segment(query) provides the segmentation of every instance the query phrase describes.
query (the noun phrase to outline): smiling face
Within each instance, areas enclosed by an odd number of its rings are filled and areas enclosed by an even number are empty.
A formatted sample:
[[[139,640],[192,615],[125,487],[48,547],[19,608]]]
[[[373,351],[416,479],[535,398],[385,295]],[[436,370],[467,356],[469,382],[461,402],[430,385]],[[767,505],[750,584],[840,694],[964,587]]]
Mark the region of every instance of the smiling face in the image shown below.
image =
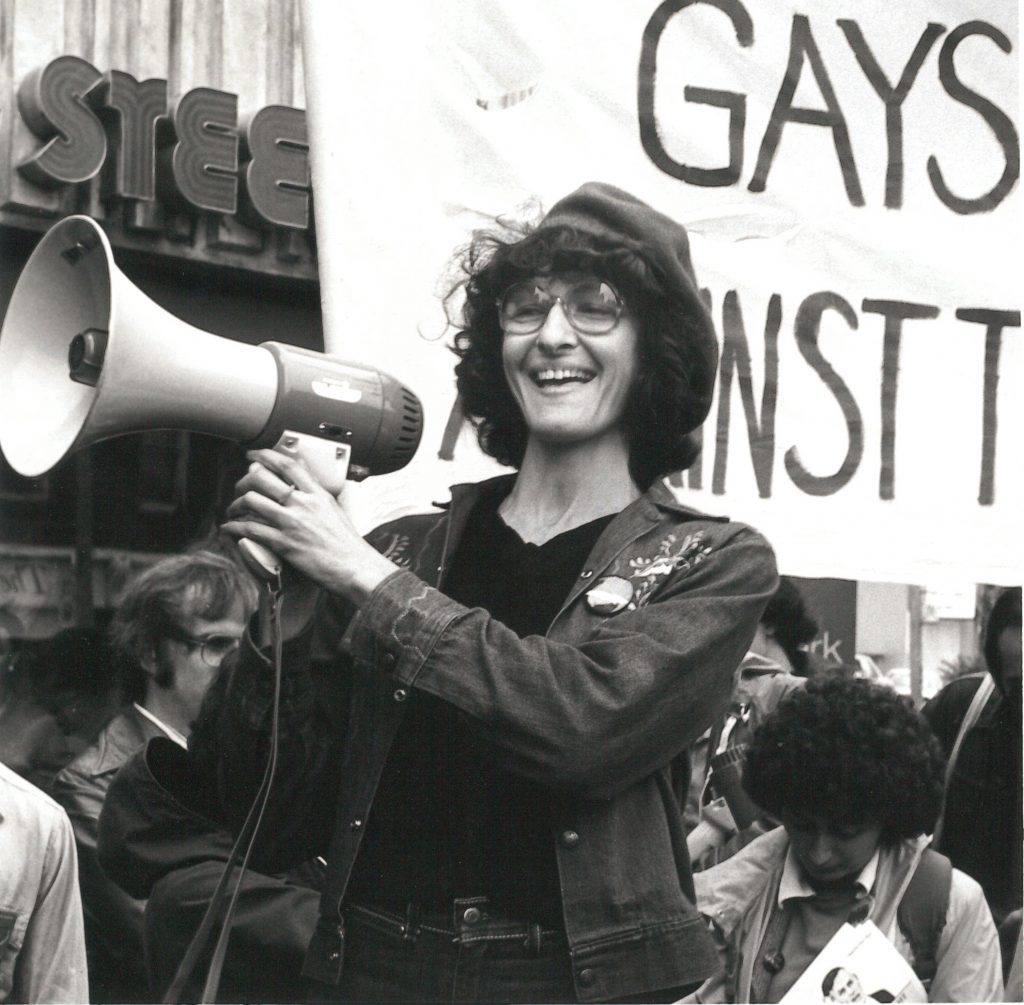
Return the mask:
[[[592,335],[580,333],[570,323],[562,299],[552,305],[539,329],[529,334],[504,334],[502,348],[503,368],[511,391],[523,415],[531,440],[550,445],[569,446],[615,439],[626,446],[623,418],[638,370],[638,325],[626,310],[607,333]],[[537,277],[532,281],[555,298],[564,298],[572,286],[585,277],[580,274]]]

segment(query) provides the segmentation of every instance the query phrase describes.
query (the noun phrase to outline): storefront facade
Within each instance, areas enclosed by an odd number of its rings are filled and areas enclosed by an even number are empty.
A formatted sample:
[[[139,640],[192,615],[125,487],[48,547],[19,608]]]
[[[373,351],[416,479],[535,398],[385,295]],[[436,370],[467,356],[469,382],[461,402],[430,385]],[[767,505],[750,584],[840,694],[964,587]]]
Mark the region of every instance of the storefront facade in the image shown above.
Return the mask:
[[[136,287],[183,322],[207,332],[253,344],[273,340],[322,349],[297,0],[175,0],[111,3],[95,0],[2,0],[0,47],[0,315],[4,314],[19,273],[37,241],[58,219],[84,213],[97,221],[110,239],[117,265]],[[42,477],[28,480],[0,462],[0,652],[25,640],[39,639],[68,624],[104,620],[126,577],[161,554],[183,549],[213,533],[245,458],[237,444],[194,433],[154,431],[107,440],[71,455]]]

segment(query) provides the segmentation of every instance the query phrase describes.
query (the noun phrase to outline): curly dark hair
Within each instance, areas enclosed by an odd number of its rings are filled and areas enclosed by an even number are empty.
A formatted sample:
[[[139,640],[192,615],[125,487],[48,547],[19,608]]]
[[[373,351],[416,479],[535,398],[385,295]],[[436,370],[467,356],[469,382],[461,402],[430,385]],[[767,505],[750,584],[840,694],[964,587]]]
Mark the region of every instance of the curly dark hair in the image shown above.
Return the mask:
[[[640,488],[646,489],[657,477],[689,467],[700,453],[700,435],[686,419],[685,403],[692,398],[689,375],[704,365],[696,351],[701,323],[668,296],[640,250],[566,226],[505,223],[500,231],[479,232],[458,257],[459,279],[445,300],[450,309],[459,290],[466,292],[459,319],[451,319],[457,330],[453,349],[460,358],[455,370],[463,408],[476,427],[481,449],[501,463],[516,468],[522,463],[528,436],[527,426],[507,384],[502,364],[502,333],[499,325],[497,301],[510,284],[531,276],[583,270],[615,285],[640,323],[638,379],[626,408],[625,422],[630,450],[630,473]]]
[[[788,693],[754,733],[744,766],[743,785],[756,804],[777,819],[785,815],[801,820],[822,820],[837,828],[867,824],[881,826],[881,843],[889,845],[933,830],[942,804],[945,761],[938,743],[910,700],[887,687],[864,679],[829,673],[809,680],[806,686]]]
[[[788,577],[782,576],[777,591],[769,601],[760,620],[771,632],[772,636],[785,652],[797,675],[803,677],[809,676],[809,664],[808,653],[803,647],[813,641],[818,632],[819,626],[809,609],[796,583]]]

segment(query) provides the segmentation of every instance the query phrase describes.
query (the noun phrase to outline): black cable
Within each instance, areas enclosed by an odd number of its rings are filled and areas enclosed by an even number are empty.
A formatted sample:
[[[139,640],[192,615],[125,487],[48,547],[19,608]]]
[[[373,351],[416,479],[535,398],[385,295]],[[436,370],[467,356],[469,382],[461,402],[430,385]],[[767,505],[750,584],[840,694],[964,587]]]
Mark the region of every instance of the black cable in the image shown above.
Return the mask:
[[[246,850],[241,862],[238,877],[222,922],[220,934],[211,959],[201,1001],[205,1003],[215,1002],[234,913],[241,886],[269,798],[277,763],[278,749],[282,651],[282,642],[280,626],[281,601],[280,579],[266,584],[274,672],[269,755],[263,778],[227,860],[203,917],[162,999],[163,1005],[178,1005],[185,986],[195,969],[221,912],[228,885],[243,846]]]
[[[216,1002],[220,979],[231,931],[231,925],[241,887],[265,812],[276,771],[278,755],[279,719],[282,653],[282,642],[280,621],[281,599],[279,593],[273,600],[270,612],[270,627],[274,664],[274,686],[271,716],[270,749],[263,784],[253,805],[259,807],[252,833],[241,864],[231,901],[228,906],[218,939],[211,960],[201,1001],[205,1005]]]

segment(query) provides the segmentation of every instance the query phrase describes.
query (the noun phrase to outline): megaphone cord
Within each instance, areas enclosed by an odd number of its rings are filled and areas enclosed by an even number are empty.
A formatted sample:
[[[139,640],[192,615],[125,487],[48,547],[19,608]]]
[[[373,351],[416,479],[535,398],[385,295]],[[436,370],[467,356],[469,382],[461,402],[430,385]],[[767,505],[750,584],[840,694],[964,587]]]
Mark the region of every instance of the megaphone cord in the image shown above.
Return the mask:
[[[265,812],[277,767],[282,655],[282,638],[280,625],[281,601],[280,579],[276,576],[273,582],[264,583],[269,601],[264,608],[268,613],[274,672],[268,759],[262,781],[230,853],[203,917],[162,1000],[165,1005],[176,1005],[208,942],[210,934],[220,914],[235,864],[244,848],[235,885],[221,924],[219,936],[211,957],[201,999],[202,1004],[216,1002],[223,965],[226,955],[234,912],[248,865]]]

